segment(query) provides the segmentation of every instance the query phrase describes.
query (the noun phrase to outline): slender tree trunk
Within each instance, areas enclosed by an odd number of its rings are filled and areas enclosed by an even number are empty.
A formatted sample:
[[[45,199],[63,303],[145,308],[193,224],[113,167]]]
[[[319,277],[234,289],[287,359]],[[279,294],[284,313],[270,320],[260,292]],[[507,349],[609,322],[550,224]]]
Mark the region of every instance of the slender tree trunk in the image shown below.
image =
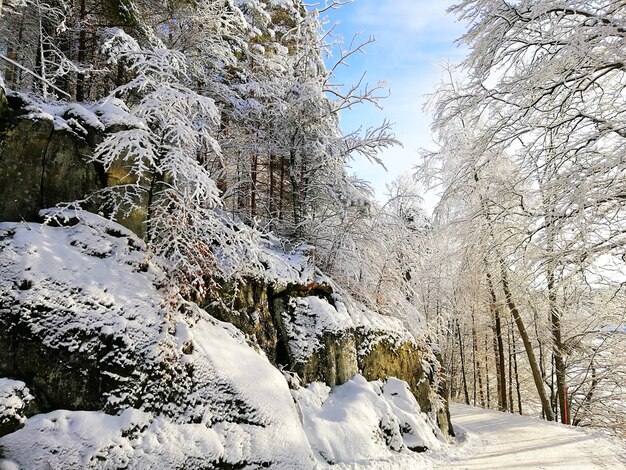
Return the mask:
[[[534,323],[535,333],[537,338],[539,350],[539,364],[543,382],[547,384],[547,376],[545,362],[545,356],[543,342],[539,333],[539,320],[537,312],[535,310],[534,315]],[[553,404],[553,388],[550,384],[551,402]],[[546,418],[543,415],[543,410],[542,413],[542,418]]]
[[[511,332],[513,328],[513,324],[510,324],[510,328],[508,328],[507,341],[508,339],[508,352],[509,356],[508,367],[508,391],[509,409],[510,413],[514,413],[513,388],[513,375],[512,366],[513,360],[512,341]]]
[[[38,42],[37,53],[35,65],[35,70],[38,75],[45,80],[40,81],[41,91],[43,97],[47,98],[48,94],[47,89],[47,73],[45,57],[44,39],[44,30],[41,17],[41,11],[39,11],[39,19]]]
[[[84,65],[87,51],[86,50],[87,35],[86,26],[84,23],[86,18],[86,0],[80,0],[80,28],[78,50],[78,66],[82,68]],[[86,100],[85,91],[85,73],[77,73],[76,94],[76,100],[80,102]]]
[[[521,415],[523,414],[522,409],[522,405],[521,390],[519,376],[518,371],[517,354],[517,350],[515,338],[515,333],[514,328],[511,327],[511,341],[513,344],[513,361],[515,378],[517,397],[519,414]]]
[[[284,213],[283,209],[284,199],[285,172],[285,167],[284,158],[281,157],[279,161],[280,161],[280,176],[279,183],[278,214],[278,218],[279,222],[283,222]]]
[[[548,299],[550,312],[551,328],[553,343],[553,351],[555,368],[557,385],[557,395],[560,411],[561,422],[564,424],[570,424],[569,416],[567,414],[566,391],[566,369],[563,354],[563,346],[561,332],[561,316],[557,306],[557,298],[555,284],[554,270],[550,266],[547,275]]]
[[[551,382],[550,386],[551,394],[550,398],[551,402],[552,410],[555,416],[558,416],[558,404],[557,393],[555,389],[555,370],[554,353],[551,356]]]
[[[554,415],[551,408],[544,388],[542,379],[532,345],[524,324],[519,311],[513,299],[509,284],[504,260],[500,258],[501,281],[506,303],[514,319],[525,348],[527,356],[531,369],[534,382],[541,402],[545,417],[549,421],[554,421]]]
[[[300,232],[300,198],[299,175],[297,172],[296,163],[296,152],[292,149],[290,152],[290,157],[289,176],[291,184],[291,194],[293,214],[294,235],[298,236]]]
[[[566,391],[566,368],[563,353],[563,347],[561,325],[561,313],[558,308],[556,269],[557,258],[555,253],[556,243],[557,220],[555,214],[556,202],[553,194],[542,191],[542,203],[545,220],[546,242],[546,279],[548,295],[548,311],[551,327],[553,356],[556,376],[556,396],[560,410],[560,416],[562,424],[569,424],[569,418],[567,414]],[[558,172],[555,162],[550,158],[546,163],[540,180],[541,186]],[[548,137],[552,144],[553,132],[549,131]]]
[[[463,388],[465,400],[465,404],[470,405],[469,392],[468,394],[467,380],[465,366],[465,356],[462,338],[458,321],[456,324],[457,335],[459,347],[461,367]]]
[[[489,307],[494,324],[494,339],[497,379],[498,409],[505,412],[507,408],[506,391],[505,360],[504,355],[504,350],[502,336],[502,329],[500,313],[497,307],[497,298],[491,275],[488,269],[486,270],[487,284],[491,300]]]
[[[257,188],[258,166],[258,156],[255,152],[251,159],[251,174],[250,197],[250,218],[253,219],[257,216]]]
[[[448,338],[448,349],[450,352],[450,359],[448,368],[450,380],[450,395],[455,397],[456,390],[455,385],[456,371],[455,356],[455,352],[456,348],[454,346],[455,341],[454,340],[454,335],[449,332],[447,336]]]
[[[471,317],[472,315],[472,333],[473,345],[474,367],[474,375],[475,383],[478,379],[478,388],[481,406],[485,408],[485,397],[483,387],[483,383],[481,370],[481,366],[479,357],[478,344],[478,339],[476,330],[475,325],[475,315],[472,307]],[[476,403],[476,382],[474,385],[474,403]]]
[[[274,157],[271,152],[269,155],[269,198],[268,205],[271,225],[274,229],[275,209],[274,199],[275,195],[275,186],[274,163]]]
[[[489,370],[488,351],[488,340],[486,336],[485,339],[485,366],[486,388],[486,392],[487,408],[491,407],[490,384]]]
[[[473,405],[476,406],[477,402],[477,368],[476,364],[477,360],[476,355],[476,344],[475,329],[472,323],[472,370],[473,374],[472,387],[472,395]],[[472,321],[473,323],[474,317],[472,312]]]
[[[573,425],[576,426],[580,425],[582,418],[578,418],[578,414],[581,409],[583,410],[583,418],[585,414],[590,415],[592,410],[593,400],[595,390],[598,384],[597,370],[594,364],[594,356],[592,356],[590,367],[592,380],[590,389],[586,394],[583,404],[579,407],[575,415],[571,420]]]

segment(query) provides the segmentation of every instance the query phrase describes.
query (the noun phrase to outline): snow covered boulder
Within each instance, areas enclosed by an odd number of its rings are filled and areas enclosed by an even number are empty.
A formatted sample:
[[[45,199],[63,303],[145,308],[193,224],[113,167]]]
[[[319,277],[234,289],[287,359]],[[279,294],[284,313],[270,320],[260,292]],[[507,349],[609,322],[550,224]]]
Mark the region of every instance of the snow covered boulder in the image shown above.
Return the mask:
[[[405,382],[394,379],[383,381],[367,382],[362,376],[358,375],[346,383],[333,389],[319,383],[310,384],[307,388],[301,388],[292,392],[301,410],[304,427],[318,459],[325,464],[343,464],[351,467],[385,463],[395,468],[419,468],[423,460],[416,452],[441,449],[445,441],[435,422],[423,413]]]
[[[306,246],[286,252],[284,248],[269,240],[260,249],[260,261],[264,267],[264,271],[242,278],[236,283],[222,283],[217,296],[202,306],[216,318],[231,323],[246,334],[250,341],[266,354],[272,363],[284,370],[297,375],[302,383],[322,382],[331,387],[343,384],[359,373],[371,381],[395,377],[407,382],[422,410],[435,415],[443,432],[447,434],[450,429],[446,402],[439,394],[443,382],[439,375],[439,364],[432,349],[426,344],[418,342],[398,318],[378,314],[356,301],[331,279],[315,269],[311,248]]]
[[[37,103],[25,95],[8,92],[8,101],[4,113],[0,112],[0,220],[18,221],[22,219],[33,221],[37,220],[39,210],[62,201],[81,199],[94,190],[102,186],[103,174],[98,174],[98,170],[94,164],[85,162],[84,157],[91,155],[92,149],[87,139],[87,132],[76,117],[67,116],[62,125],[56,114],[63,114],[63,108]],[[96,136],[93,131],[90,138]]]
[[[13,391],[1,402],[25,427],[0,438],[4,455],[24,468],[183,468],[248,467],[313,468],[313,456],[284,376],[269,361],[249,346],[243,335],[232,325],[219,322],[191,303],[176,310],[170,308],[159,286],[166,280],[158,265],[151,262],[140,240],[127,229],[94,215],[84,214],[82,219],[71,218],[56,226],[19,223],[0,223],[0,376],[23,381],[42,413],[24,420]]]
[[[28,416],[35,413],[34,398],[30,393],[26,385],[22,382],[5,378],[0,378],[0,437],[16,430],[23,426]]]

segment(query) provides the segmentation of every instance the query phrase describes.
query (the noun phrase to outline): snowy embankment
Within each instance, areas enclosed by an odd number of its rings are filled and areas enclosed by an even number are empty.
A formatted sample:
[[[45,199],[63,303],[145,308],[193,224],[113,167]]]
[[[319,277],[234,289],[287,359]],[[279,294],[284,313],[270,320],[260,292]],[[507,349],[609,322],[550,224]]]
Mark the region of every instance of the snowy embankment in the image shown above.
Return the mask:
[[[60,226],[0,222],[0,424],[14,427],[0,438],[0,468],[44,469],[63,468],[195,469],[200,468],[327,468],[331,462],[341,467],[386,468],[411,468],[428,466],[428,457],[419,450],[445,447],[434,422],[422,412],[405,382],[393,379],[369,382],[359,376],[334,389],[318,383],[290,391],[286,377],[233,326],[216,320],[192,303],[174,309],[161,288],[167,281],[159,263],[149,257],[142,242],[124,227],[87,213],[82,220],[72,219]]]
[[[504,413],[451,403],[452,418],[460,444],[453,452],[455,456],[451,462],[442,463],[436,466],[441,469],[494,470],[505,469],[509,470],[522,469],[559,469],[566,470],[621,469],[626,468],[626,447],[623,443],[613,440],[600,432],[552,423],[534,418]]]

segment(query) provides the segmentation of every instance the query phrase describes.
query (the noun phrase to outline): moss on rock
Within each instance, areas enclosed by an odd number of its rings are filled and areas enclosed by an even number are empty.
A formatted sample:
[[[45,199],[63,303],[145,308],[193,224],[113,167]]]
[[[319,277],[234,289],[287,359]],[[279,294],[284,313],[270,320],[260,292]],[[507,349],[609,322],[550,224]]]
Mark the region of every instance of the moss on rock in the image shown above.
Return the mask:
[[[408,343],[404,343],[397,346],[384,339],[375,343],[368,352],[359,355],[359,368],[363,376],[369,381],[378,380],[383,380],[388,377],[394,377],[406,381],[417,400],[423,413],[431,411],[430,395],[431,387],[423,369],[421,354],[415,345]]]

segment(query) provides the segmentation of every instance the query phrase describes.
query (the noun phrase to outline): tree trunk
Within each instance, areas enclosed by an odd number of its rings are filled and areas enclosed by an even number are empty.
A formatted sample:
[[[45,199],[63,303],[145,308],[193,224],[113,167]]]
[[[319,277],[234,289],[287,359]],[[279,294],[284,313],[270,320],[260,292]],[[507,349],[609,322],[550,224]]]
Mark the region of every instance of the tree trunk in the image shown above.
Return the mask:
[[[544,388],[541,375],[533,349],[531,342],[522,319],[519,311],[513,299],[509,284],[504,260],[500,258],[501,281],[506,303],[514,319],[520,335],[522,339],[531,369],[534,382],[541,402],[544,415],[548,421],[554,421],[554,416]]]
[[[275,210],[274,198],[275,196],[275,187],[274,164],[274,157],[271,152],[269,155],[269,196],[268,207],[271,226],[274,230]]]
[[[475,407],[477,403],[477,368],[476,361],[477,363],[476,350],[477,350],[476,345],[476,341],[475,330],[473,324],[474,316],[472,311],[472,369],[473,373],[472,390],[472,402]]]
[[[513,325],[511,324],[508,330],[508,352],[509,356],[508,369],[508,391],[509,409],[510,413],[514,413],[513,388],[513,377],[512,364],[513,360],[512,341],[511,331],[513,330]]]
[[[537,338],[539,350],[539,365],[542,377],[543,382],[547,383],[546,375],[545,357],[543,343],[540,336],[539,331],[539,321],[537,312],[535,310],[534,315],[534,323],[535,333]],[[551,403],[552,401],[552,394],[553,388],[552,385],[550,389],[551,393]],[[543,419],[546,417],[542,415]]]
[[[300,232],[300,199],[299,174],[296,167],[296,152],[293,150],[290,151],[290,158],[289,175],[291,186],[291,194],[293,214],[293,223],[294,233],[297,237]]]
[[[284,197],[285,172],[285,167],[284,158],[281,157],[279,161],[280,161],[280,176],[279,183],[278,214],[278,218],[279,222],[283,222],[284,213],[283,209]]]
[[[485,408],[485,397],[483,387],[483,382],[482,377],[480,359],[479,361],[478,341],[477,334],[475,326],[475,318],[474,311],[472,308],[472,328],[473,350],[474,361],[475,381],[478,380],[478,388],[481,406]],[[476,382],[474,385],[474,404],[476,401]]]
[[[486,336],[485,339],[485,366],[486,388],[486,392],[487,408],[491,408],[490,401],[491,403],[490,388],[489,368],[488,366],[489,362],[488,359],[488,340]]]
[[[465,357],[463,343],[460,330],[460,327],[457,321],[456,325],[457,335],[459,347],[460,357],[462,376],[463,389],[465,398],[465,404],[469,405],[470,403],[469,395],[468,391],[466,374],[465,365]]]
[[[522,406],[521,391],[518,370],[517,355],[517,351],[515,337],[515,333],[514,328],[511,327],[511,341],[513,344],[513,360],[515,379],[519,414],[521,415],[523,414],[522,410]]]
[[[86,18],[86,0],[81,0],[80,9],[80,22],[81,26],[79,35],[78,54],[78,66],[83,68],[86,56],[86,26],[84,22]],[[76,100],[80,102],[84,101],[86,99],[85,92],[85,73],[77,73],[76,94]]]
[[[496,364],[497,379],[498,409],[505,412],[507,408],[506,391],[506,384],[505,367],[504,350],[502,336],[502,330],[500,313],[497,307],[497,298],[490,272],[487,269],[486,273],[488,289],[490,294],[491,300],[489,306],[494,324],[494,344]]]
[[[449,373],[450,381],[449,385],[450,389],[450,395],[455,396],[456,389],[454,380],[456,376],[455,351],[454,342],[455,344],[454,334],[448,333],[447,337],[448,345],[448,349],[450,352],[450,357],[448,369]]]
[[[253,219],[257,216],[257,187],[258,165],[258,156],[255,152],[251,159],[251,170],[250,201],[250,218]]]
[[[561,422],[564,424],[570,424],[569,416],[567,414],[566,391],[566,369],[563,354],[563,345],[562,341],[560,312],[558,311],[554,272],[550,262],[550,266],[548,269],[547,278],[548,296],[553,344],[553,351],[555,368],[557,385],[557,394],[560,411]]]

